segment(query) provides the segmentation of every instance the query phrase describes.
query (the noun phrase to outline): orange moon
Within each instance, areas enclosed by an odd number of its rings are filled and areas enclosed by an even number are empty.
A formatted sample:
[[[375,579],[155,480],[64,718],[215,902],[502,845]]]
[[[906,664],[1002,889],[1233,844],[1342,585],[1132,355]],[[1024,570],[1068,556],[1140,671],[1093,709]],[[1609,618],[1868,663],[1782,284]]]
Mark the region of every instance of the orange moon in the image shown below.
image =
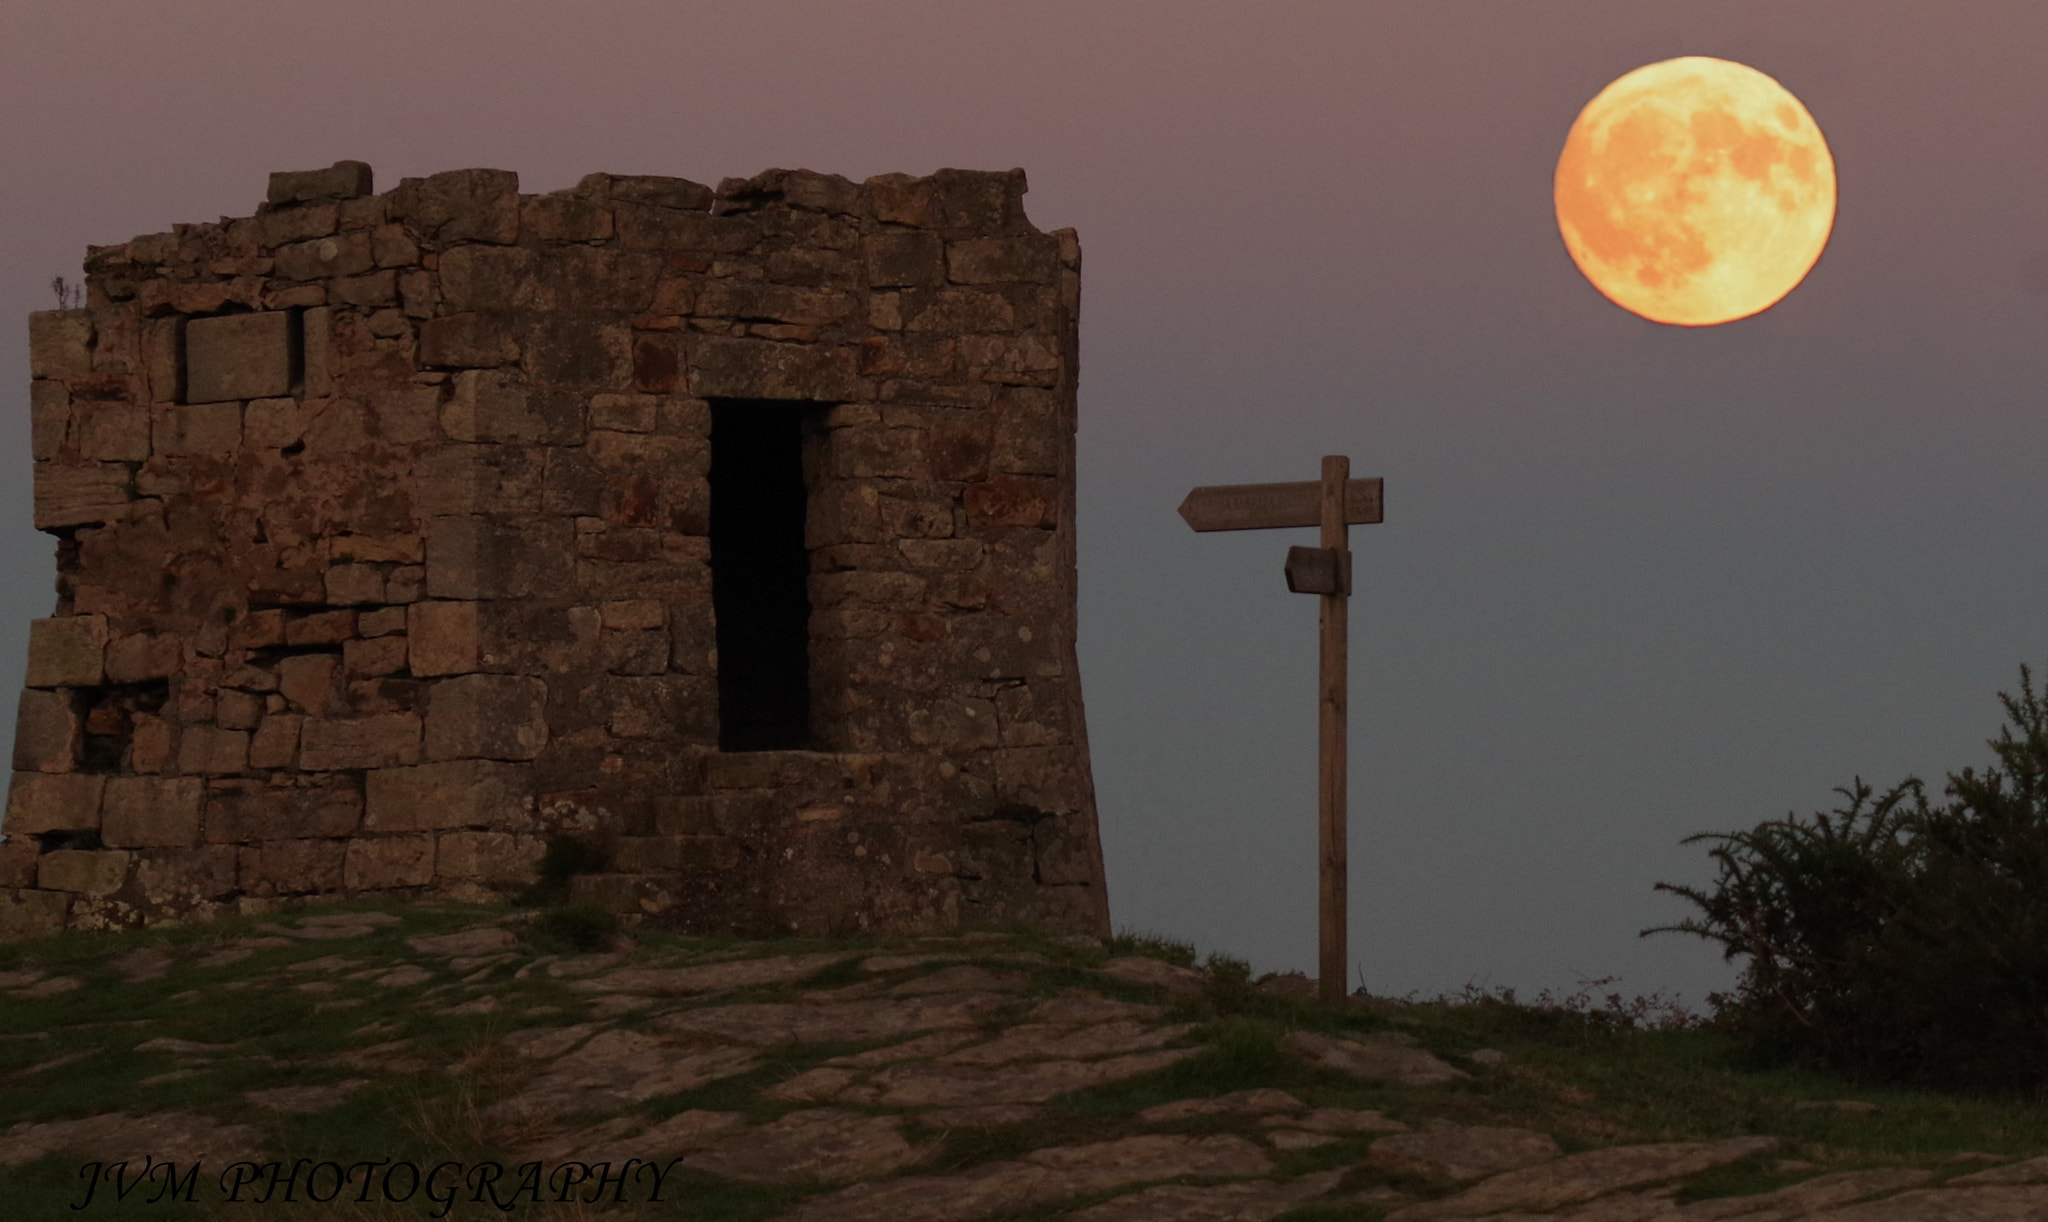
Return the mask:
[[[1820,129],[1802,103],[1773,78],[1745,65],[1708,57],[1684,57],[1647,65],[1614,80],[1585,106],[1570,129],[1555,172],[1554,195],[1558,227],[1572,259],[1591,283],[1618,306],[1658,323],[1710,327],[1767,310],[1799,284],[1817,261],[1830,236],[1837,205],[1834,163]]]

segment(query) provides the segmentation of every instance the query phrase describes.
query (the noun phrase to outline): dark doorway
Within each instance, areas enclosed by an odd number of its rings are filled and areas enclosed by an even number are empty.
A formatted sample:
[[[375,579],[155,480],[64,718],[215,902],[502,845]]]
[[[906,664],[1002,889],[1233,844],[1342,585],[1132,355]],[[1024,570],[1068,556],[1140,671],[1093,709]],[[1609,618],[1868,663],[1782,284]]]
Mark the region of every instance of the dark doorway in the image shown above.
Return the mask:
[[[807,588],[809,564],[804,542],[806,499],[803,450],[806,417],[814,405],[766,400],[711,400],[710,532],[720,711],[720,749],[731,752],[810,748],[808,636],[810,609]]]

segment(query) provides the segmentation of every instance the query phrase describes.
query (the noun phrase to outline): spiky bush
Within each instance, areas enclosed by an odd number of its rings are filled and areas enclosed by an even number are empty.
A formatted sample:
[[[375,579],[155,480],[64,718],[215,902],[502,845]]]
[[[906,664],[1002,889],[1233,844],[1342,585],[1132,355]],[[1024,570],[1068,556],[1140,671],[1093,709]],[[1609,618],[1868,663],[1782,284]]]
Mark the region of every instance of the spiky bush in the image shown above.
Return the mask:
[[[2048,692],[2036,695],[2028,667],[2022,666],[2020,696],[1999,693],[2009,721],[1991,743],[1997,765],[1949,774],[1944,803],[1930,803],[1919,780],[1910,778],[1879,796],[1859,779],[1840,792],[1846,804],[1806,821],[1793,814],[1740,832],[1692,835],[1685,842],[1709,841],[1720,873],[1711,890],[1658,883],[1698,907],[1700,916],[1642,932],[1687,932],[1722,943],[1726,959],[1748,959],[1735,996],[1720,999],[1720,1022],[1760,1052],[1810,1061],[1866,1077],[1953,1088],[2032,1091],[2048,1088]]]

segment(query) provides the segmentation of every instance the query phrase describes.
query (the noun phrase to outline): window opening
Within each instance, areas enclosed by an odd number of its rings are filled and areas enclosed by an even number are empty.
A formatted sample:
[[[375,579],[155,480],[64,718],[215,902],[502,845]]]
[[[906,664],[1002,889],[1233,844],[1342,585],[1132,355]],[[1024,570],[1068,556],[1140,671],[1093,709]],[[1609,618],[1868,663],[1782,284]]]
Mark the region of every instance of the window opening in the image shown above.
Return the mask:
[[[815,405],[767,400],[711,400],[710,529],[720,717],[720,750],[732,752],[811,748],[810,723],[808,554],[803,542],[806,501],[803,444],[807,416]]]

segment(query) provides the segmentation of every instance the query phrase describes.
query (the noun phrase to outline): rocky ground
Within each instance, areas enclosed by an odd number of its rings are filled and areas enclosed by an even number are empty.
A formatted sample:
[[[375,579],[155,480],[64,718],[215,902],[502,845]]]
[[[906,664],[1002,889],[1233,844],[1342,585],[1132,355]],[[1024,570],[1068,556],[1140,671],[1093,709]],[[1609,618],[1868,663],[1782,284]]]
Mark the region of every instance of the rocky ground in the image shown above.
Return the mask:
[[[551,948],[529,912],[404,910],[307,914],[173,939],[130,936],[103,960],[28,952],[0,976],[0,1107],[0,1163],[18,1200],[83,1199],[82,1163],[203,1162],[189,1217],[252,1216],[220,1205],[230,1164],[333,1160],[409,1157],[503,1164],[506,1186],[463,1190],[454,1205],[501,1217],[519,1165],[672,1164],[655,1204],[642,1177],[588,1209],[560,1176],[512,1207],[533,1216],[784,1218],[799,1222],[922,1222],[1069,1217],[1095,1222],[1300,1218],[1682,1220],[1878,1222],[2048,1219],[2048,1156],[1968,1152],[1885,1167],[1796,1140],[1811,1112],[1851,1126],[1878,1108],[1857,1100],[1807,1100],[1737,1131],[1662,1141],[1613,1126],[1514,1124],[1515,1101],[1531,1088],[1521,1051],[1469,1046],[1389,1002],[1334,1013],[1312,1003],[1299,976],[1234,987],[1200,971],[1081,937],[982,934],[860,943],[714,943],[645,936],[598,953]],[[295,1216],[416,1217],[369,1194],[374,1169],[362,1175],[363,1205]],[[105,1172],[102,1207],[124,1180]]]

